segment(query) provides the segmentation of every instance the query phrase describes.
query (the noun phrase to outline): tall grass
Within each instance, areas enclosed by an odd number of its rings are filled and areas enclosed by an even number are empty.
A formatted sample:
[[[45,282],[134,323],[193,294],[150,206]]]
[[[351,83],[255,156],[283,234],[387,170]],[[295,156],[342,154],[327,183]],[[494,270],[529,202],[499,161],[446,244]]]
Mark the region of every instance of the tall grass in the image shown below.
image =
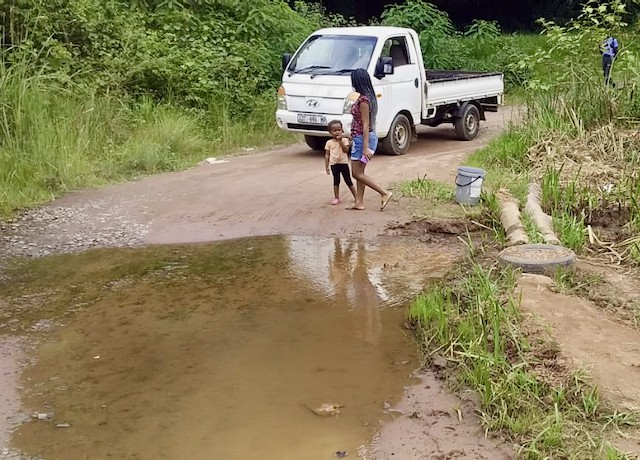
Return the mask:
[[[568,377],[551,373],[543,365],[557,353],[542,337],[525,333],[518,297],[514,296],[516,273],[510,270],[486,269],[473,262],[466,270],[450,280],[433,285],[415,300],[409,311],[409,319],[418,329],[426,353],[438,352],[448,360],[455,373],[457,383],[475,391],[479,399],[483,422],[488,430],[502,433],[516,443],[522,458],[535,459],[602,458],[621,459],[627,457],[610,445],[616,431],[628,424],[637,425],[640,421],[637,414],[622,414],[612,410],[603,403],[595,386],[578,373]]]
[[[400,190],[403,196],[408,196],[416,198],[429,199],[435,203],[444,203],[452,201],[455,195],[455,191],[452,185],[433,180],[428,179],[425,177],[403,182],[400,187]]]
[[[529,178],[529,168],[528,151],[534,144],[537,138],[536,130],[527,128],[526,125],[512,124],[504,133],[489,142],[487,146],[475,152],[467,159],[466,164],[484,169],[487,173],[486,178],[487,187],[495,190],[508,189],[512,195],[522,200],[526,197]]]
[[[466,69],[484,71],[499,71],[504,73],[505,87],[508,93],[522,96],[526,94],[523,88],[524,84],[533,74],[531,69],[520,64],[523,56],[531,55],[545,44],[545,38],[539,34],[530,33],[492,34],[483,39],[482,35],[475,35],[468,30],[466,34],[460,38],[460,46],[467,54],[461,64]]]
[[[294,138],[277,129],[273,120],[273,102],[266,97],[256,97],[254,112],[246,119],[233,119],[224,100],[212,105],[218,108],[211,112],[189,112],[169,103],[158,104],[148,99],[136,101],[123,96],[96,93],[90,85],[76,84],[68,79],[63,80],[41,72],[34,72],[29,61],[0,66],[0,216],[8,217],[16,210],[46,202],[65,192],[165,171],[173,171],[193,165],[207,157],[232,153],[240,147],[281,143]]]

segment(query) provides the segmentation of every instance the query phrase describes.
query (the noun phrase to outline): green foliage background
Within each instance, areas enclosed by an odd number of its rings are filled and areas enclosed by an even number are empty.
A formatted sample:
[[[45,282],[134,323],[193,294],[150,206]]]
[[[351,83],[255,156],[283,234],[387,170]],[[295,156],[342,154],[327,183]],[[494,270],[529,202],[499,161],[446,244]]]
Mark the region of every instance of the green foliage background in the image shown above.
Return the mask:
[[[11,216],[16,210],[46,202],[68,191],[159,172],[183,169],[209,156],[224,155],[249,145],[289,142],[294,138],[277,129],[274,122],[275,92],[280,76],[281,53],[294,50],[311,31],[322,25],[346,25],[344,18],[324,14],[320,8],[300,2],[292,8],[283,0],[187,0],[183,1],[167,0],[0,0],[0,134],[0,216]]]
[[[282,143],[295,139],[276,128],[274,120],[275,92],[281,78],[281,53],[294,51],[309,33],[323,26],[356,25],[353,19],[327,14],[316,4],[301,1],[263,0],[0,0],[0,134],[0,214],[9,215],[21,208],[45,202],[67,191],[148,174],[185,168],[208,156],[223,155],[248,145]],[[448,15],[425,0],[410,0],[388,7],[374,23],[416,28],[428,68],[504,71],[508,90],[527,92],[563,87],[568,78],[599,80],[597,43],[602,28],[583,30],[544,23],[543,34],[503,34],[498,23],[478,19],[461,29],[455,27]],[[623,51],[618,68],[632,79],[640,74],[633,29],[622,37]],[[635,98],[625,106],[625,115],[633,116],[639,106]],[[594,104],[584,104],[585,111]]]
[[[229,101],[234,112],[245,113],[250,109],[252,95],[272,89],[279,76],[281,53],[294,49],[319,24],[331,22],[333,18],[324,16],[320,9],[301,3],[294,10],[281,0],[256,0],[249,2],[234,0],[208,0],[178,1],[139,0],[131,2],[115,0],[20,0],[2,3],[4,44],[14,46],[6,58],[10,61],[21,60],[28,56],[38,66],[62,80],[71,76],[97,86],[102,91],[117,91],[136,96],[150,95],[157,99],[170,99],[201,107],[224,98]]]

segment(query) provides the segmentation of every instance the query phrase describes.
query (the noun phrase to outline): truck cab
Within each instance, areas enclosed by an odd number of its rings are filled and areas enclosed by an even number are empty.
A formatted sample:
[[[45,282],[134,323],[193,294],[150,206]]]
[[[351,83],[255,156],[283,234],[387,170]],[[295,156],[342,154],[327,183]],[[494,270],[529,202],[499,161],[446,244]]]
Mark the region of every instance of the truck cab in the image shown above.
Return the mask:
[[[378,100],[377,133],[382,142],[379,148],[388,153],[399,155],[408,152],[416,125],[423,123],[434,126],[444,122],[456,123],[456,119],[471,116],[472,120],[466,120],[468,128],[463,138],[473,138],[477,132],[477,125],[484,116],[484,109],[496,109],[501,101],[503,87],[501,74],[483,74],[464,72],[444,76],[440,74],[430,82],[428,73],[425,69],[418,35],[413,29],[390,27],[323,28],[310,35],[292,57],[284,55],[282,84],[278,90],[278,107],[276,113],[276,122],[281,129],[303,134],[308,145],[314,150],[322,150],[329,135],[326,125],[333,120],[341,121],[346,132],[350,132],[351,120],[350,108],[358,97],[351,86],[351,72],[358,68],[365,68],[371,76]],[[431,91],[437,97],[434,104],[429,96]],[[486,80],[490,75],[497,78]]]

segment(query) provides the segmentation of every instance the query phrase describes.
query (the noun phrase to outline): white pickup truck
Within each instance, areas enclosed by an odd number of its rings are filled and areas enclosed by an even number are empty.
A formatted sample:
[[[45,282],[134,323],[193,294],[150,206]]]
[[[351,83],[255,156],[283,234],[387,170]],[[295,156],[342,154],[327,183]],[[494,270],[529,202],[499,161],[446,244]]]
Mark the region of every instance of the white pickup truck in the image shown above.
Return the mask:
[[[293,55],[284,54],[282,84],[278,90],[277,125],[284,130],[304,134],[306,142],[312,149],[322,150],[329,134],[326,127],[329,122],[336,119],[341,121],[346,132],[350,130],[351,120],[350,109],[357,97],[352,88],[350,74],[355,68],[365,68],[370,73],[378,99],[377,134],[381,140],[379,149],[390,154],[400,155],[408,152],[417,124],[436,126],[442,123],[453,123],[458,139],[472,140],[478,133],[480,120],[485,120],[485,111],[497,111],[502,102],[504,88],[502,72],[436,71],[425,69],[418,35],[413,29],[389,27],[322,28],[310,35]]]

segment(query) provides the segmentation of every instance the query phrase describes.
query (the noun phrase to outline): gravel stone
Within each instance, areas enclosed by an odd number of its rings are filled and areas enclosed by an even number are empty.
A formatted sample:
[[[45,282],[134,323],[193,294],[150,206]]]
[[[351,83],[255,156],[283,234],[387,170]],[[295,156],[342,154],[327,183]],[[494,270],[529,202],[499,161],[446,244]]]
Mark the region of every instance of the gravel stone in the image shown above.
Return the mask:
[[[147,225],[137,221],[127,212],[128,204],[121,198],[105,198],[97,202],[62,205],[49,205],[24,211],[9,222],[0,222],[0,261],[15,257],[42,257],[57,254],[82,252],[94,248],[134,247],[141,245],[148,230]]]

